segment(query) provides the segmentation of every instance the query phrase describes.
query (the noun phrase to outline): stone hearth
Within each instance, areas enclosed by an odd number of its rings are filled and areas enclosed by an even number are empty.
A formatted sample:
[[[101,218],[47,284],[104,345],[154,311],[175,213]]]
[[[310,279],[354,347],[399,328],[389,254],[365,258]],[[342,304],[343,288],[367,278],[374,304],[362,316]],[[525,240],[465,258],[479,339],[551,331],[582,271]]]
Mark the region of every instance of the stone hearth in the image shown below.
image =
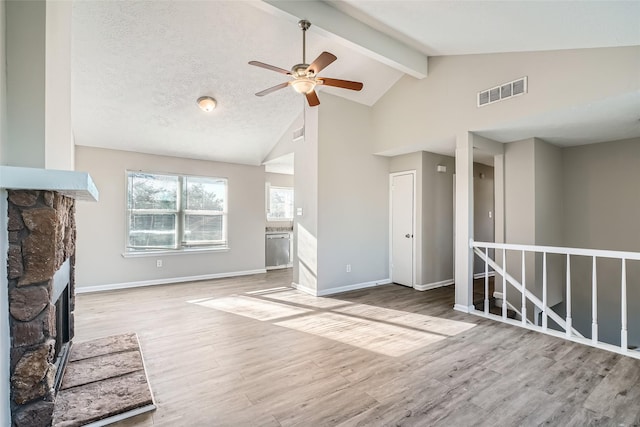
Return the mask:
[[[11,408],[13,426],[18,427],[26,426],[33,427],[51,425],[55,397],[56,359],[61,346],[55,339],[63,334],[56,327],[56,301],[61,293],[58,289],[61,279],[68,288],[69,302],[68,330],[64,334],[70,340],[73,336],[74,282],[75,238],[74,199],[52,191],[8,190],[8,287],[11,343],[10,358]]]

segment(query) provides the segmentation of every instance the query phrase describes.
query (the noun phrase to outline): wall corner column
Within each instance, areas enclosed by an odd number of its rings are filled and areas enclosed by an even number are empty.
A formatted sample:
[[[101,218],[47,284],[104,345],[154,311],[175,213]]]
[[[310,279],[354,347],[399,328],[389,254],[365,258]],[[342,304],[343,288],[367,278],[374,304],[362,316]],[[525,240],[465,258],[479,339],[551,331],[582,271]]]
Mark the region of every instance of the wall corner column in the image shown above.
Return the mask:
[[[465,132],[458,135],[456,143],[455,162],[456,167],[455,192],[455,300],[454,310],[469,312],[473,307],[473,253],[469,247],[469,243],[474,234],[473,226],[474,222],[473,209],[474,205],[473,196],[473,133]]]

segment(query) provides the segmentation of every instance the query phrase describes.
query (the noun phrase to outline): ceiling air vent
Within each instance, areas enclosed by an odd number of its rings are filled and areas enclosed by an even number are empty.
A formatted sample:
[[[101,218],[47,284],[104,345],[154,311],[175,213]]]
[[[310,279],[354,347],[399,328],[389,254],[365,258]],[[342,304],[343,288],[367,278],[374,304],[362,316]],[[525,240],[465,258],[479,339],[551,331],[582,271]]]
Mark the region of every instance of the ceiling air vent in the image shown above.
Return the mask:
[[[297,141],[305,139],[304,138],[304,127],[302,127],[294,131],[293,132],[293,141]]]
[[[515,80],[477,93],[477,106],[480,107],[517,96],[522,95],[527,92],[527,76]]]

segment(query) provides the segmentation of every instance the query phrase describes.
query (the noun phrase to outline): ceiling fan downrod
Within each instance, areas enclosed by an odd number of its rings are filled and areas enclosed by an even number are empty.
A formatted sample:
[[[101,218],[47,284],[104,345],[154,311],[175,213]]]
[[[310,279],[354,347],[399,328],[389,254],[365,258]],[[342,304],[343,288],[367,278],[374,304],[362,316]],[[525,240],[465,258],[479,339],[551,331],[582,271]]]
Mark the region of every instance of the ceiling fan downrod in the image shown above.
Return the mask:
[[[298,22],[299,27],[302,29],[303,39],[303,57],[302,64],[306,64],[306,31],[310,28],[311,24],[309,21],[303,19]]]

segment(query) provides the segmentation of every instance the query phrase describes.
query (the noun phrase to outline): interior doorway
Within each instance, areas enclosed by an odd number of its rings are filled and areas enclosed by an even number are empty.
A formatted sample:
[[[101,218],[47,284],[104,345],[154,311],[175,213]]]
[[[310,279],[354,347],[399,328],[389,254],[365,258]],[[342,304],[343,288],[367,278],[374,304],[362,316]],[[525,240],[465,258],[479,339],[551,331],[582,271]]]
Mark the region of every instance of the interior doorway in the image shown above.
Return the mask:
[[[390,274],[392,282],[406,286],[413,287],[415,283],[415,185],[416,174],[415,170],[390,174]]]

